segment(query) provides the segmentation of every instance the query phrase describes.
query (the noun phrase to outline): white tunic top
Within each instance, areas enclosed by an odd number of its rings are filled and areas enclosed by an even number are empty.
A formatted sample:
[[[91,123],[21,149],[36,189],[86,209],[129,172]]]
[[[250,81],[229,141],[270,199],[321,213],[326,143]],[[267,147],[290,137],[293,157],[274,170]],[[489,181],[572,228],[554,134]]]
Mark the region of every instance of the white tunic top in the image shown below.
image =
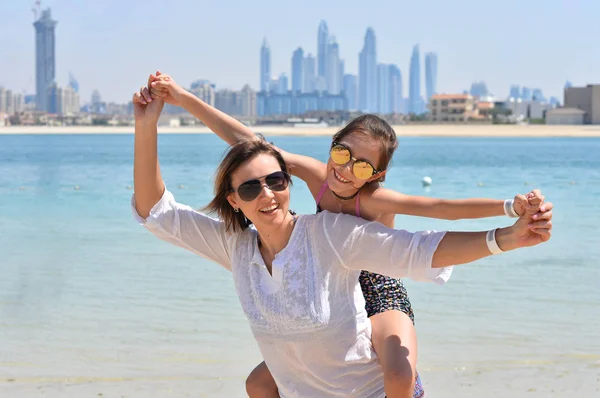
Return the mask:
[[[132,204],[136,219],[160,239],[184,248],[221,265],[232,272],[238,296],[264,359],[278,386],[281,397],[385,397],[382,370],[371,343],[371,325],[366,313],[363,295],[358,280],[361,269],[399,278],[407,277],[420,281],[443,283],[449,278],[452,268],[431,269],[432,256],[445,232],[411,232],[390,229],[377,222],[370,222],[350,215],[325,212],[299,216],[287,246],[272,261],[272,275],[268,272],[257,245],[257,231],[251,228],[239,233],[226,232],[224,224],[176,201],[168,190],[152,209],[146,221],[136,214],[133,197]]]

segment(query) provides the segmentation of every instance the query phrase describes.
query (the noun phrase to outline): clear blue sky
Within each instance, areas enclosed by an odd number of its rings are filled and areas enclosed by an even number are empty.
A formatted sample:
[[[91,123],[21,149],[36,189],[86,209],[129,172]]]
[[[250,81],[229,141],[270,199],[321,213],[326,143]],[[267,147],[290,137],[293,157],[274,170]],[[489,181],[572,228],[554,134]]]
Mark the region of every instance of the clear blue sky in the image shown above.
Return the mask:
[[[300,45],[307,52],[316,53],[317,28],[321,18],[327,21],[330,32],[337,37],[347,72],[358,73],[358,58],[366,28],[372,25],[377,37],[378,61],[398,64],[401,70],[406,93],[409,59],[413,44],[420,43],[422,52],[435,51],[439,56],[438,92],[461,92],[476,80],[484,80],[495,95],[506,96],[511,83],[543,88],[545,95],[561,96],[564,81],[569,79],[576,85],[600,82],[600,0],[536,0],[472,1],[424,0],[420,1],[382,0],[370,2],[351,0],[319,0],[287,1],[281,0],[229,1],[167,0],[42,0],[42,8],[51,7],[53,18],[57,20],[57,79],[60,84],[67,84],[70,70],[79,81],[82,101],[89,101],[92,90],[99,89],[104,100],[126,103],[148,74],[157,68],[172,75],[181,84],[186,86],[193,80],[203,78],[213,81],[218,87],[240,89],[245,82],[258,88],[259,49],[264,36],[271,45],[273,74],[284,72],[289,76],[292,51]],[[0,85],[16,91],[34,92],[34,32],[31,8],[33,0],[0,0]]]

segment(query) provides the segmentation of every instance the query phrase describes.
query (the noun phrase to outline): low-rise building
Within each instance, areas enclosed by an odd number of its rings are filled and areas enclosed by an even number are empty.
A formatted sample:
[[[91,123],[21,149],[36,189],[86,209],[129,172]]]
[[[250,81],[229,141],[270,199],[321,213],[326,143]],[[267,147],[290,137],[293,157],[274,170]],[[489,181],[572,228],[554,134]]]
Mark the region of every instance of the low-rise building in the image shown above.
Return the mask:
[[[428,107],[430,111],[429,119],[434,122],[465,122],[472,118],[477,116],[475,104],[475,98],[469,94],[436,94],[431,97]]]
[[[584,111],[584,124],[600,124],[600,85],[588,85],[584,87],[566,87],[564,90],[564,108],[577,108]]]
[[[546,124],[551,125],[580,125],[584,124],[584,121],[586,112],[580,109],[576,108],[565,108],[557,108],[550,110],[546,113]]]
[[[487,119],[491,119],[492,117],[492,111],[495,107],[495,105],[494,101],[480,101],[476,103],[476,108],[478,112],[479,117]]]

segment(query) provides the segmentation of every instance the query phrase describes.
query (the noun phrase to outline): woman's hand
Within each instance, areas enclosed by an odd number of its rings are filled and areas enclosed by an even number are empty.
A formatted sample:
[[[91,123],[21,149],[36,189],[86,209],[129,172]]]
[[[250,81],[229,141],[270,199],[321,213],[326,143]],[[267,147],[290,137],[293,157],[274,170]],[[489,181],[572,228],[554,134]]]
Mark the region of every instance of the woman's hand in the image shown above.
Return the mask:
[[[519,194],[515,195],[513,202],[513,207],[516,213],[520,216],[524,214],[529,203],[527,199],[535,197],[541,198],[542,202],[546,199],[541,193],[540,189],[536,189],[531,191],[527,195]]]
[[[534,246],[547,241],[551,238],[552,222],[552,203],[545,203],[544,198],[539,190],[534,190],[527,195],[527,204],[524,208],[524,212],[514,225],[510,227],[496,230],[496,237],[499,247],[504,251],[524,247]]]
[[[153,100],[147,87],[141,87],[139,92],[136,92],[133,97],[134,116],[136,124],[153,125],[157,125],[161,113],[165,103],[160,99],[155,99]],[[150,75],[149,82],[156,76]]]
[[[167,74],[163,74],[159,71],[157,71],[155,76],[149,80],[148,88],[152,97],[152,98],[159,99],[169,104],[176,106],[181,106],[183,97],[188,92],[180,86]]]

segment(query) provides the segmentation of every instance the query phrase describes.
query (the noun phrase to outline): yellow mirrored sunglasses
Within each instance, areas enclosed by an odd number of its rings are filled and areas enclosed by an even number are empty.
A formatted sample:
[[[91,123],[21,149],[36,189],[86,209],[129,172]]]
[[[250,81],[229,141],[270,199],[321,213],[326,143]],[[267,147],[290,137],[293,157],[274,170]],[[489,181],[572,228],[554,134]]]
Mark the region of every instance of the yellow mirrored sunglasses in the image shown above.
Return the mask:
[[[360,180],[366,180],[381,171],[376,170],[372,164],[366,160],[353,158],[350,148],[343,144],[336,142],[334,142],[331,147],[330,154],[331,159],[338,165],[346,165],[348,162],[353,161],[352,170],[353,174]]]

